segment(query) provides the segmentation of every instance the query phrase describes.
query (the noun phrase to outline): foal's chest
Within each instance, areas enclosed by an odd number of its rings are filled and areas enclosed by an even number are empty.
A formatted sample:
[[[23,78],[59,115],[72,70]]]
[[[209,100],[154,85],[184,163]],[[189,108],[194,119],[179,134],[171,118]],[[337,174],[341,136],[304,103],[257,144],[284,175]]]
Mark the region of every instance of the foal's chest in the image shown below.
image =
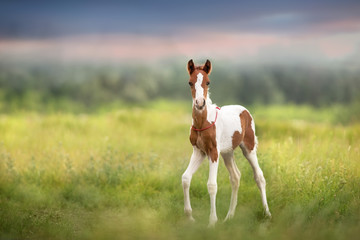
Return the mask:
[[[199,149],[206,154],[209,154],[214,148],[215,150],[217,145],[216,140],[216,132],[215,127],[213,127],[211,128],[201,132],[197,131],[191,130],[190,139],[191,144]]]

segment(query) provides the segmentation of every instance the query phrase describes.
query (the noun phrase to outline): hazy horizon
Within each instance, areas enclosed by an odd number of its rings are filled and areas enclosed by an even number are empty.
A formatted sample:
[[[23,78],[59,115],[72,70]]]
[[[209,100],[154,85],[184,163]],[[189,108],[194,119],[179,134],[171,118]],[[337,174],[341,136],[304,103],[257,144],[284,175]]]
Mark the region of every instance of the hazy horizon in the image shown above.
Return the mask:
[[[300,2],[286,1],[258,2],[232,1],[215,2],[207,1],[183,1],[179,3],[158,0],[149,2],[133,1],[65,1],[54,3],[43,1],[10,1],[3,3],[0,9],[0,54],[2,58],[31,60],[36,59],[59,59],[65,61],[153,61],[175,57],[192,58],[211,58],[228,59],[243,62],[264,62],[273,61],[278,62],[301,61],[317,62],[358,61],[360,54],[360,1],[304,1]]]

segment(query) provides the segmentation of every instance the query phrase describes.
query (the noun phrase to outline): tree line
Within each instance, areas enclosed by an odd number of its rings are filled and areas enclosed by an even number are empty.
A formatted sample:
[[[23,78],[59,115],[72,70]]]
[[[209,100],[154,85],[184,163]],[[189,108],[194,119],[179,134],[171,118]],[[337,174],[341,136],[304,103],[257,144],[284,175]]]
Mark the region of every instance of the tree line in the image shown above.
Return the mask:
[[[63,103],[79,105],[89,109],[117,101],[129,103],[142,103],[156,99],[185,100],[190,101],[191,97],[187,82],[188,78],[184,63],[177,61],[149,64],[123,64],[55,63],[23,63],[0,61],[0,111],[10,111],[14,108],[40,108],[49,104],[61,108]],[[315,106],[328,106],[334,104],[349,104],[360,99],[360,68],[352,68],[345,65],[327,66],[315,66],[308,64],[287,64],[239,65],[219,62],[213,69],[210,77],[211,81],[210,90],[212,94],[212,100],[220,105],[231,103],[247,105],[252,104],[309,104]]]

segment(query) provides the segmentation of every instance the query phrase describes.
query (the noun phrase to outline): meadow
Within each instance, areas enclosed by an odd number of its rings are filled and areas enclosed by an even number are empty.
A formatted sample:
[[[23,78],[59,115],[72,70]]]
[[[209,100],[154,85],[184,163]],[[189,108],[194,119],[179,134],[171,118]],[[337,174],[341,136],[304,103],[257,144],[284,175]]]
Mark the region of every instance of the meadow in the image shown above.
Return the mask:
[[[187,222],[183,212],[183,195],[181,183],[181,176],[188,164],[192,149],[188,139],[191,116],[191,103],[157,101],[144,106],[121,107],[83,114],[62,112],[44,113],[24,111],[0,114],[0,239],[234,239],[356,239],[360,234],[360,124],[355,122],[344,126],[338,121],[337,108],[318,109],[304,106],[254,106],[250,108],[255,119],[259,141],[258,155],[267,183],[268,202],[273,217],[270,221],[264,217],[260,196],[250,167],[240,150],[236,151],[236,162],[242,174],[235,217],[230,221],[223,223],[229,206],[231,190],[228,173],[221,159],[218,178],[217,210],[219,221],[215,228],[208,230],[209,200],[207,188],[208,165],[205,161],[193,178],[190,191],[195,223]]]

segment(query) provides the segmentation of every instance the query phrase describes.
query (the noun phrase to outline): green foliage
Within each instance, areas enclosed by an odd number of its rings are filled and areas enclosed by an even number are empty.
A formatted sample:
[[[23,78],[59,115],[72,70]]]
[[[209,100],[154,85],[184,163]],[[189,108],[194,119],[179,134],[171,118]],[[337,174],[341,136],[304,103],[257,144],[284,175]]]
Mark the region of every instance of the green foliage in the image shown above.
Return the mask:
[[[273,219],[268,221],[264,217],[259,193],[254,181],[251,168],[238,149],[235,156],[242,175],[239,193],[239,202],[234,219],[222,224],[228,209],[231,190],[227,171],[222,162],[219,167],[217,209],[220,221],[214,229],[208,229],[209,199],[206,185],[208,170],[206,161],[193,178],[190,192],[195,223],[187,222],[183,213],[183,196],[181,184],[181,176],[188,163],[192,148],[188,140],[189,127],[191,116],[188,104],[160,101],[150,103],[144,107],[129,106],[110,111],[102,110],[95,114],[82,114],[60,113],[43,114],[27,112],[0,115],[0,239],[195,239],[228,239],[232,238],[253,239],[355,239],[360,233],[360,168],[358,159],[360,155],[360,127],[358,123],[346,126],[333,124],[337,112],[330,108],[320,110],[309,107],[254,106],[252,112],[257,123],[257,133],[259,140],[259,160],[267,181],[268,200]]]
[[[66,63],[39,63],[11,62],[1,58],[0,65],[0,112],[12,112],[20,110],[29,110],[45,112],[59,111],[82,112],[89,112],[112,103],[141,104],[158,99],[181,100],[186,100],[190,98],[190,92],[187,85],[188,76],[185,66],[186,61],[172,61],[148,64],[141,63],[104,64]],[[305,104],[319,107],[351,104],[359,100],[360,90],[360,74],[359,69],[354,69],[344,65],[313,66],[304,64],[272,65],[238,65],[225,62],[213,61],[214,68],[211,77],[211,90],[213,94],[212,100],[220,104],[239,103],[246,105],[253,104]],[[350,115],[347,119],[353,119]]]

